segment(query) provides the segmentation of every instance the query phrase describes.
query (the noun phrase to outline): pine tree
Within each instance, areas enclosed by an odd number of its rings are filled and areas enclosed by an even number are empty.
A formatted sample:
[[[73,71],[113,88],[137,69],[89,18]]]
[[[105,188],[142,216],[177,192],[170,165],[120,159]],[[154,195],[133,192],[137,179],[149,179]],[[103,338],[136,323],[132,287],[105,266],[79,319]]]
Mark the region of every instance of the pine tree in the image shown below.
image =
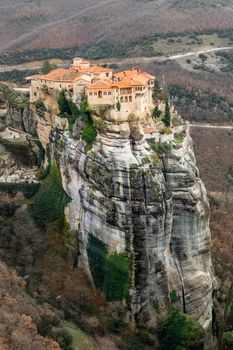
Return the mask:
[[[165,103],[165,111],[163,121],[166,127],[170,127],[171,125],[171,117],[169,103],[168,98],[166,98]]]

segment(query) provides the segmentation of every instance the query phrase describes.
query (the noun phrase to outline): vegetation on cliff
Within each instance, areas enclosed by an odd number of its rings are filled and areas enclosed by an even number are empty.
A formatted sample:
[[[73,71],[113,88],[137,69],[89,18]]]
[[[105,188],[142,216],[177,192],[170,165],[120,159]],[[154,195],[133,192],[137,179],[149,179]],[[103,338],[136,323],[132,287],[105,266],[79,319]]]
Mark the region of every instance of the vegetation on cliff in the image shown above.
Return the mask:
[[[220,347],[219,345],[220,350],[231,350],[233,347],[233,284],[228,295],[224,317],[222,324],[222,326],[220,338]]]
[[[62,90],[59,95],[58,100],[58,104],[60,112],[60,117],[67,118],[69,125],[69,131],[72,136],[73,129],[76,121],[80,121],[82,123],[82,127],[81,138],[86,142],[87,146],[91,146],[96,139],[97,133],[95,126],[91,118],[89,111],[89,105],[87,100],[83,101],[83,102],[79,109],[72,100],[67,98],[65,90]]]
[[[69,203],[70,199],[63,189],[60,174],[56,164],[54,162],[50,167],[50,172],[47,178],[43,181],[39,191],[37,193],[34,198],[33,204],[31,206],[30,210],[34,219],[38,224],[43,225],[47,224],[52,221],[58,219],[63,216],[63,212],[66,205]]]
[[[18,192],[22,192],[24,196],[24,197],[29,199],[33,197],[38,191],[40,187],[40,183],[0,183],[0,191],[8,193],[9,195],[13,197],[17,195]]]
[[[168,314],[167,318],[161,325],[161,329],[159,332],[160,350],[199,350],[203,349],[203,345],[205,333],[203,328],[195,321],[190,317],[183,314],[175,310],[171,309]]]
[[[130,271],[128,258],[125,254],[115,253],[108,253],[107,246],[102,242],[98,239],[92,235],[89,236],[87,251],[88,255],[89,267],[96,287],[103,290],[108,301],[120,301],[127,297],[129,288],[130,280]]]

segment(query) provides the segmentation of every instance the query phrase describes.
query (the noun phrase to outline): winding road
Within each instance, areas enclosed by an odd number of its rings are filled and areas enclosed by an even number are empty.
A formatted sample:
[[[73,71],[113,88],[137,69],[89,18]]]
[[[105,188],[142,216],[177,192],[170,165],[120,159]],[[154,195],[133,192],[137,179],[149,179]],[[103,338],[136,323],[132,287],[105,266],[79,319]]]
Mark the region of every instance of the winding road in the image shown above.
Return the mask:
[[[226,125],[218,125],[202,124],[190,124],[189,123],[190,127],[196,128],[194,127],[201,128],[217,129],[222,129],[233,130],[233,124],[232,126]]]

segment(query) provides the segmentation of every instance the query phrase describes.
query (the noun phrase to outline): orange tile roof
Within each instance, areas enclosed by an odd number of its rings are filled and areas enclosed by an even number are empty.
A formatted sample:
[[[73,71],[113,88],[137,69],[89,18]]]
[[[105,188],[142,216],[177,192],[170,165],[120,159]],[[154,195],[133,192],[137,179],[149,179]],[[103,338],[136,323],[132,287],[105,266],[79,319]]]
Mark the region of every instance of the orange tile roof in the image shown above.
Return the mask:
[[[44,75],[39,76],[43,79],[50,79],[57,78],[66,72],[66,70],[62,68],[58,68],[58,69],[53,70],[49,72],[49,73],[45,75]]]
[[[92,83],[87,86],[88,91],[90,88],[90,90],[95,89],[108,89],[108,90],[113,88],[112,84],[112,80],[108,79],[99,79]]]
[[[129,78],[125,78],[123,79],[118,82],[114,82],[113,84],[115,87],[122,88],[133,87],[138,86],[142,86],[146,85],[142,82],[132,78],[131,79]]]
[[[45,75],[40,75],[38,78],[42,80],[50,81],[67,82],[71,82],[77,78],[77,74],[78,74],[76,70],[72,68],[68,69],[68,70],[58,68],[60,69],[53,70],[47,74]]]
[[[147,84],[148,80],[156,78],[146,72],[142,72],[134,69],[132,70],[127,70],[113,74],[117,81],[113,81],[109,79],[100,79],[90,84],[88,88],[95,89],[101,89],[124,88],[128,88],[138,86],[143,86]],[[60,68],[53,70],[47,74],[38,76],[37,79],[49,81],[60,82],[66,82],[71,83],[80,80],[84,74],[92,74],[104,72],[108,73],[112,72],[112,69],[102,67],[98,66],[92,66],[87,68],[73,67],[66,69]],[[82,63],[89,63],[89,61],[82,61]],[[78,57],[75,59],[79,59]]]
[[[127,70],[119,72],[114,74],[114,77],[120,80],[124,79],[125,78],[133,78],[144,83],[145,83],[149,80],[155,79],[155,77],[146,72],[142,72],[138,70],[134,69],[130,70]]]
[[[79,69],[80,72],[93,73],[107,72],[106,73],[112,72],[112,69],[102,67],[98,66],[91,66],[87,68],[83,68]],[[78,70],[78,67],[77,68]]]
[[[149,128],[144,128],[144,133],[147,134],[151,134],[157,132],[157,129],[152,127],[147,127]]]

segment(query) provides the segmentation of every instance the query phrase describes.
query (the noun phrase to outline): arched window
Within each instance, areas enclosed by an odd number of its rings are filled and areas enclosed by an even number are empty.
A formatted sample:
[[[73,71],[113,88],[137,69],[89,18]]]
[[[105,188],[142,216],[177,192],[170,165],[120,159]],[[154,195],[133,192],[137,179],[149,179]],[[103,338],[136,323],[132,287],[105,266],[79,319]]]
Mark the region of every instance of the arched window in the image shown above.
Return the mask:
[[[125,102],[128,102],[128,96],[125,96]]]

